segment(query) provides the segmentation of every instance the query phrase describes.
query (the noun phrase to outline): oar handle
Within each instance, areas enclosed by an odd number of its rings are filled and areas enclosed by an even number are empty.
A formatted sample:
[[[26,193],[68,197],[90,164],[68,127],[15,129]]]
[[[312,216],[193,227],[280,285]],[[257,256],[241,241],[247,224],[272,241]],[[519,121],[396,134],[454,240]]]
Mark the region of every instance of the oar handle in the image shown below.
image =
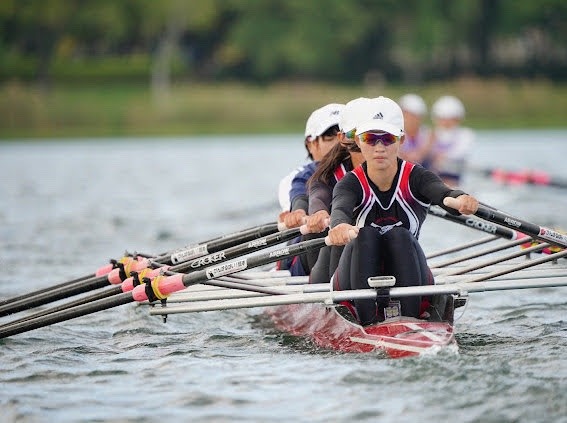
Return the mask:
[[[538,225],[510,215],[501,211],[483,204],[479,204],[479,207],[475,215],[481,218],[507,227],[524,233],[545,242],[548,242],[563,248],[567,248],[567,235],[558,232],[548,228],[544,227]]]

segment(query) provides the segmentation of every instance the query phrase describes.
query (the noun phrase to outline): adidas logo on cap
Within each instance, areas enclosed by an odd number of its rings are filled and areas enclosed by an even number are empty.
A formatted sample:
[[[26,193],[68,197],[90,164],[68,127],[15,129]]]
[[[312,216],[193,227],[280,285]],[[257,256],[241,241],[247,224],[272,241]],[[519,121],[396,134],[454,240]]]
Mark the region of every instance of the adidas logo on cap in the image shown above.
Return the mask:
[[[380,112],[374,116],[373,119],[382,119],[384,118],[382,113]]]

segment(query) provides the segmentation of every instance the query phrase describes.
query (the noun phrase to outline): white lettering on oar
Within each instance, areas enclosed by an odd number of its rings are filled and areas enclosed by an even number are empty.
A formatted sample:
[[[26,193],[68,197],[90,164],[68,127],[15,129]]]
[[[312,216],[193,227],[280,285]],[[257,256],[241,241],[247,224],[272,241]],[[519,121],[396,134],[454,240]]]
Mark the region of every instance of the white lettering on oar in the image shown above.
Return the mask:
[[[262,246],[266,246],[267,244],[267,240],[264,238],[256,240],[250,242],[247,244],[247,248],[256,248]]]
[[[522,225],[521,222],[518,221],[514,219],[507,217],[505,217],[503,221],[510,225],[518,228]]]
[[[289,248],[286,247],[286,248],[274,251],[269,254],[269,257],[278,257],[282,256],[289,255]]]
[[[558,242],[563,246],[567,245],[567,235],[562,234],[552,230],[545,228],[540,228],[540,236],[543,238],[548,240],[552,242]]]
[[[208,254],[207,244],[203,244],[205,245],[200,245],[185,247],[181,249],[176,251],[172,254],[170,258],[172,263],[175,264],[181,263]]]
[[[496,226],[489,223],[470,218],[468,218],[465,222],[466,225],[479,230],[489,233],[496,233],[497,228]]]
[[[191,267],[194,268],[198,268],[226,259],[225,252],[221,251],[198,259],[191,263]]]
[[[242,259],[225,263],[218,266],[212,267],[206,269],[206,273],[207,279],[212,279],[244,270],[247,268],[247,259]]]

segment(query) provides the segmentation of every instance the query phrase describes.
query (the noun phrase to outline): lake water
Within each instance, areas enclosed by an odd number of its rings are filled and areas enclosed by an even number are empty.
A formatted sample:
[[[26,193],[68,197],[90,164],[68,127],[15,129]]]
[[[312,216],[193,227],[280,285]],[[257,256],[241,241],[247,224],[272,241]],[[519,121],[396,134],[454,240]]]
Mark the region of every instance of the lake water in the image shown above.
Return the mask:
[[[149,315],[145,307],[126,305],[0,340],[0,413],[2,422],[147,422],[164,421],[261,422],[347,422],[358,421],[567,422],[567,287],[472,294],[469,304],[456,323],[459,352],[442,351],[436,355],[399,360],[379,359],[375,354],[345,355],[317,349],[305,341],[276,332],[257,309],[213,312],[170,316],[167,324]],[[303,161],[305,154],[300,134],[287,136],[54,140],[0,143],[0,298],[8,298],[92,273],[111,258],[120,258],[125,250],[158,253],[275,220],[278,212],[276,192],[278,180]],[[544,170],[566,181],[567,131],[481,131],[471,160],[476,167]],[[501,185],[473,173],[464,180],[465,189],[491,205],[539,225],[567,230],[567,191],[557,188]],[[484,237],[481,233],[432,217],[424,225],[421,240],[426,253]],[[0,319],[0,324],[12,320],[13,316]]]

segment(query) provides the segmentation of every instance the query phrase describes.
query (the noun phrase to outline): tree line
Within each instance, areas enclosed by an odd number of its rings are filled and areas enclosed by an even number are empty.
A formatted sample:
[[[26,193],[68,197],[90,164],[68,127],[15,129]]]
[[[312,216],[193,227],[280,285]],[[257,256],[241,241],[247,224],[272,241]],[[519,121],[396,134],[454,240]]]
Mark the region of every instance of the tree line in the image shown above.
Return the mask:
[[[120,78],[151,80],[154,86],[167,85],[173,78],[203,81],[241,80],[267,83],[279,80],[309,80],[350,83],[373,79],[395,83],[417,84],[467,75],[530,78],[542,77],[555,81],[567,80],[567,2],[562,0],[194,0],[3,0],[0,4],[0,80],[24,79],[48,82],[54,79],[71,80],[86,75],[112,79]]]

